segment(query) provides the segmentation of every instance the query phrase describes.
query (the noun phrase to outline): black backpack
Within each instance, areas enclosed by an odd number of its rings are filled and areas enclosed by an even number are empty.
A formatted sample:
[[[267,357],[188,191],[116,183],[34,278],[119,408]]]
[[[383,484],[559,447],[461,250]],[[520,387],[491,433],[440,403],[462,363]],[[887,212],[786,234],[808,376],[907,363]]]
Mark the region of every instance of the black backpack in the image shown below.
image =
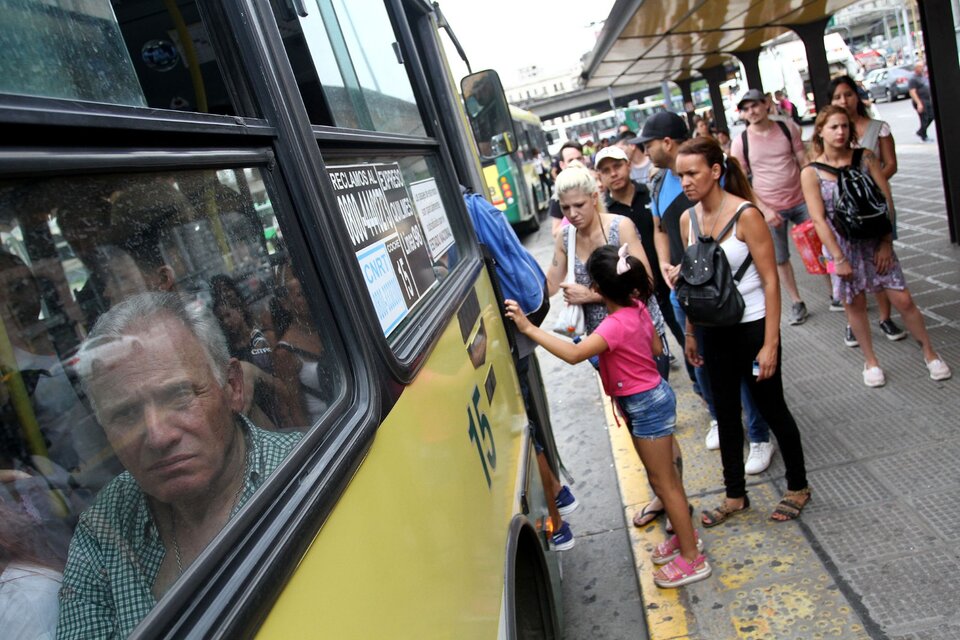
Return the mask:
[[[852,240],[880,238],[892,232],[886,197],[868,172],[861,169],[863,149],[855,149],[850,166],[838,168],[819,162],[810,163],[815,167],[836,176],[838,188],[834,205],[833,226],[844,238]]]
[[[736,286],[753,260],[749,254],[735,274],[731,274],[730,266],[719,242],[711,237],[701,235],[695,211],[692,207],[689,211],[693,232],[697,238],[695,243],[687,247],[680,265],[679,277],[675,286],[677,298],[687,317],[695,325],[712,327],[731,326],[740,322],[746,305]],[[723,238],[737,221],[744,210],[753,204],[745,202],[738,209],[733,217],[720,232],[718,237]]]

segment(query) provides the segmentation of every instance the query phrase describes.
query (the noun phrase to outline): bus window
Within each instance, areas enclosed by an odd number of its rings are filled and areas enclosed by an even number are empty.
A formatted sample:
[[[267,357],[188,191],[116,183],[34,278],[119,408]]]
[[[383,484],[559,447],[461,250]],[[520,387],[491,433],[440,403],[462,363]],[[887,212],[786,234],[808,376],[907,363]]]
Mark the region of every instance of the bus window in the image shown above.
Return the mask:
[[[127,636],[302,438],[344,395],[343,356],[329,329],[334,322],[313,315],[300,273],[288,252],[260,169],[251,167],[0,181],[0,366],[0,557],[4,559],[0,584],[16,590],[15,578],[27,574],[38,589],[27,600],[35,611],[23,613],[29,637],[46,637],[58,623],[57,587],[61,585],[58,638]]]
[[[441,174],[439,162],[433,156],[379,157],[365,156],[361,158],[327,159],[327,166],[342,217],[372,302],[385,335],[390,336],[408,323],[411,315],[459,262],[467,245],[462,241],[458,245],[450,214],[458,204],[437,179]]]
[[[12,0],[4,3],[4,19],[0,24],[0,42],[5,43],[4,54],[0,59],[0,92],[36,96],[188,111],[235,114],[236,110],[220,71],[213,46],[202,21],[195,1],[136,0],[120,2]]]
[[[299,87],[313,124],[353,128],[423,137],[426,133],[406,70],[400,58],[398,45],[382,0],[335,0],[305,0],[308,7],[307,17],[300,17],[279,7],[282,3],[272,3],[291,65],[297,75]]]

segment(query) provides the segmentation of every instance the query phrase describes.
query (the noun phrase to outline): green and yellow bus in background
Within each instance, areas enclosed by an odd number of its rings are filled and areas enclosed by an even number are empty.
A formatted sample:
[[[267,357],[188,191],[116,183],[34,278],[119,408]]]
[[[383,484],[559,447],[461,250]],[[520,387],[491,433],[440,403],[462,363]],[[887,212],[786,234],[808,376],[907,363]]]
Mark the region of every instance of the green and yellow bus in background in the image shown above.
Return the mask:
[[[516,137],[509,152],[494,158],[483,157],[483,175],[490,201],[503,212],[512,225],[522,232],[532,232],[540,228],[540,213],[546,211],[551,193],[539,177],[537,165],[540,161],[537,152],[542,152],[546,158],[548,151],[548,142],[539,116],[510,104],[509,111]],[[549,165],[540,169],[549,172]]]
[[[558,555],[550,546],[551,525],[497,288],[478,248],[459,186],[486,191],[479,156],[507,163],[495,182],[512,221],[527,222],[547,200],[526,168],[531,147],[546,148],[536,119],[507,107],[501,90],[485,103],[493,136],[476,143],[438,40],[438,9],[424,0],[12,0],[0,28],[0,300],[0,581],[4,590],[18,589],[13,572],[27,572],[46,588],[32,591],[16,620],[43,637],[134,636],[148,638],[557,638],[561,636]],[[97,567],[82,588],[72,586],[61,596],[86,603],[89,615],[59,616],[56,592],[80,552],[67,550],[80,516],[127,473],[77,379],[78,349],[100,316],[130,296],[160,290],[177,292],[215,317],[244,373],[244,415],[262,431],[299,434],[297,444],[250,496],[237,494],[234,514],[167,589],[157,591],[146,570],[132,581],[111,580],[111,564]],[[156,496],[144,496],[150,512],[136,543],[122,546],[124,562],[143,567],[142,545],[181,556],[157,522],[164,505]],[[148,600],[148,613],[130,623],[119,621],[134,601]]]

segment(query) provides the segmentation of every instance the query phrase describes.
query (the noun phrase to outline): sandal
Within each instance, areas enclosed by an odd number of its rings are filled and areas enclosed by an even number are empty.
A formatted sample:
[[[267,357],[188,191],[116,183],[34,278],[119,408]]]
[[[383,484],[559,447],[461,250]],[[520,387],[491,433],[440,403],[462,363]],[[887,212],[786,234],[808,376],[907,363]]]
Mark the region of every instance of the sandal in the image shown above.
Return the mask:
[[[652,502],[644,506],[640,512],[633,517],[633,525],[636,527],[643,527],[651,523],[666,512],[664,508],[647,510]]]
[[[712,570],[704,555],[700,554],[691,564],[679,555],[667,564],[661,567],[654,575],[654,581],[657,586],[663,588],[674,588],[702,580],[710,576]]]
[[[779,522],[787,522],[798,518],[804,507],[812,500],[811,488],[807,487],[797,491],[787,491],[771,515],[770,519]],[[806,496],[806,500],[799,502],[794,498]]]
[[[679,540],[675,534],[667,540],[657,545],[651,555],[651,561],[657,565],[664,565],[680,555],[680,549]],[[704,544],[695,530],[696,544],[698,552],[702,553],[704,549]]]
[[[716,508],[709,511],[702,511],[702,517],[701,519],[703,526],[709,528],[720,524],[724,522],[732,516],[749,509],[750,505],[749,497],[745,495],[743,505],[740,509],[735,509],[728,507],[726,501]]]
[[[668,516],[665,521],[665,527],[666,533],[671,534],[675,532],[671,521]],[[688,504],[688,507],[691,518],[693,514],[693,506]]]

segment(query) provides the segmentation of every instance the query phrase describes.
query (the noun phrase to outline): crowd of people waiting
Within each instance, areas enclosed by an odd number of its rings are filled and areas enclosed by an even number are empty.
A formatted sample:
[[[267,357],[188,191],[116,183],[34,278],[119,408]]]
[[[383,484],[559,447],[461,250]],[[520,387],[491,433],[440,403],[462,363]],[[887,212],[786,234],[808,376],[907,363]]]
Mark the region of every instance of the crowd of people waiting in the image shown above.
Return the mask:
[[[787,491],[769,516],[779,522],[797,519],[812,496],[806,477],[801,432],[784,399],[781,343],[781,286],[789,292],[788,324],[800,325],[809,317],[789,262],[789,227],[811,223],[822,248],[819,262],[828,272],[826,309],[846,313],[845,345],[862,348],[864,385],[877,388],[886,382],[872,343],[866,296],[875,296],[880,333],[893,342],[912,335],[919,345],[928,377],[937,382],[953,374],[931,343],[922,314],[912,299],[895,251],[896,211],[888,179],[897,172],[896,150],[888,123],[873,118],[863,92],[852,79],[843,75],[830,83],[830,106],[819,111],[810,141],[802,141],[796,109],[785,95],[748,91],[738,105],[748,127],[736,141],[708,117],[685,119],[666,110],[649,117],[640,134],[626,130],[595,148],[572,140],[562,143],[554,169],[554,195],[550,206],[555,244],[547,278],[550,295],[562,289],[564,303],[583,307],[586,337],[572,343],[532,324],[514,301],[506,301],[506,312],[521,333],[570,364],[597,358],[602,385],[630,430],[656,497],[636,514],[632,524],[644,528],[665,513],[668,538],[654,549],[655,583],[662,587],[675,587],[707,578],[711,572],[683,490],[681,453],[676,440],[676,400],[669,382],[669,331],[681,346],[692,385],[707,407],[712,420],[705,442],[708,449],[720,449],[726,499],[699,516],[701,526],[713,527],[751,507],[743,474],[766,470],[775,449],[768,433],[772,431],[784,459]],[[741,303],[735,321],[698,310],[689,298],[678,299],[677,288],[694,286],[692,255],[703,255],[704,246],[719,248]],[[867,206],[878,206],[886,225],[852,232],[841,218],[852,216],[862,222],[875,215]],[[867,185],[876,195],[874,205],[855,200],[839,177]],[[750,456],[744,461],[742,412],[747,419]],[[574,277],[567,281],[568,247],[573,248]],[[898,310],[906,332],[891,319],[891,308]]]

